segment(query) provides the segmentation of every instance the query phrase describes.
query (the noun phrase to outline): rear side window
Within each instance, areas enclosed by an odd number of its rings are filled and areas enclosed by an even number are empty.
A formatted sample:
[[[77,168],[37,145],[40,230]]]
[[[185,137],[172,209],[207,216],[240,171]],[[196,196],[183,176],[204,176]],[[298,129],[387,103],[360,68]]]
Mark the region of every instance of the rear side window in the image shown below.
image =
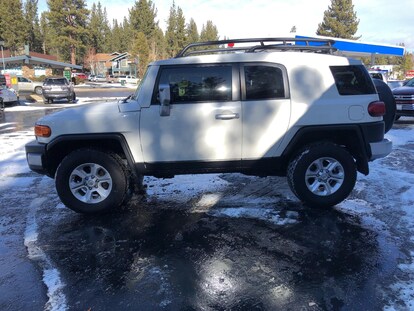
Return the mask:
[[[354,95],[373,94],[377,93],[371,78],[367,71],[363,65],[351,65],[349,66],[331,66],[330,68],[334,78],[336,86],[340,95]]]
[[[247,65],[244,67],[245,83],[245,88],[246,92],[245,99],[248,100],[259,100],[270,99],[285,98],[285,91],[284,87],[283,74],[281,69],[277,67],[264,65]]]
[[[218,65],[216,66],[197,66],[169,67],[163,68],[159,80],[159,84],[169,84],[171,90],[172,102],[177,103],[215,101],[228,101],[232,100],[232,65]]]

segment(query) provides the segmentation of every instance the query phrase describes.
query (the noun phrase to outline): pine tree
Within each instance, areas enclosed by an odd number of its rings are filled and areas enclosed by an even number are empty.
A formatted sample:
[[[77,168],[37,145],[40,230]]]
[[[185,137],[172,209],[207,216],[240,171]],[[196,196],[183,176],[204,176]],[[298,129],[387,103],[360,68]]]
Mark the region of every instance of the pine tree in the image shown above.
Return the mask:
[[[352,4],[352,0],[331,0],[331,4],[328,8],[324,13],[323,21],[318,26],[316,34],[318,35],[339,38],[356,40],[360,38],[354,36],[358,29],[359,20],[354,9],[354,5]]]
[[[198,32],[197,25],[195,22],[193,18],[191,18],[189,23],[187,25],[186,30],[187,44],[198,42],[200,37]]]
[[[24,7],[24,18],[27,29],[26,30],[26,42],[29,46],[31,51],[38,52],[42,52],[42,35],[41,35],[39,19],[38,14],[38,0],[26,0]]]
[[[85,44],[88,38],[87,21],[88,21],[89,13],[84,0],[48,0],[49,11],[47,15],[48,23],[49,21],[51,27],[57,32],[52,44],[59,48],[66,61],[68,57],[72,64],[76,64],[76,58],[81,59],[81,55],[77,55],[77,51],[85,52]]]
[[[21,0],[0,0],[0,36],[5,42],[4,46],[9,49],[12,55],[17,55],[19,51],[23,49],[25,42],[27,28],[23,16],[22,4]]]
[[[152,39],[154,35],[157,25],[156,18],[157,12],[154,5],[151,1],[143,0],[135,1],[135,5],[129,10],[129,22],[133,31],[138,32],[142,32],[145,36],[148,41]]]
[[[176,30],[175,36],[177,44],[178,50],[181,50],[185,46],[187,41],[186,32],[186,23],[184,15],[182,9],[179,7],[177,7],[176,24]]]
[[[167,27],[165,35],[167,48],[166,46],[166,50],[167,54],[170,57],[175,56],[178,50],[178,46],[176,41],[175,38],[175,34],[177,26],[177,12],[174,0],[173,3],[171,7],[170,6],[170,11],[169,16],[167,22]]]
[[[165,38],[166,36],[167,52],[168,56],[171,57],[175,56],[185,45],[187,40],[186,35],[185,18],[183,12],[181,8],[175,6],[175,2],[173,0],[173,4],[170,8],[170,12],[169,17],[167,21],[167,28]]]
[[[40,20],[40,29],[42,41],[42,52],[46,54],[52,54],[57,56],[59,53],[59,49],[58,51],[57,47],[53,46],[54,37],[56,36],[55,34],[55,30],[51,27],[50,26],[47,19],[47,12],[45,11],[46,12],[42,12]]]
[[[149,59],[150,61],[154,61],[158,59],[163,59],[167,58],[166,46],[166,42],[165,38],[164,33],[161,28],[158,25],[155,30],[153,41],[150,44],[150,54]]]
[[[97,5],[94,3],[91,8],[90,21],[88,29],[90,37],[90,43],[97,53],[107,52],[109,47],[108,44],[110,33],[109,23],[107,17],[106,13],[106,9],[103,9],[101,4],[99,1]]]
[[[413,70],[414,65],[413,58],[413,54],[408,52],[405,52],[403,57],[400,57],[398,61],[398,64],[396,70],[397,71],[399,72],[398,77],[398,78],[402,80],[405,79],[407,71],[412,70]]]
[[[200,35],[200,41],[216,41],[219,39],[217,27],[215,26],[211,20],[206,21],[206,25],[203,25],[202,28]]]
[[[143,76],[148,65],[149,61],[149,56],[150,52],[148,44],[148,42],[144,33],[139,31],[133,41],[132,46],[130,53],[132,57],[133,58],[138,60],[138,76],[141,77]]]

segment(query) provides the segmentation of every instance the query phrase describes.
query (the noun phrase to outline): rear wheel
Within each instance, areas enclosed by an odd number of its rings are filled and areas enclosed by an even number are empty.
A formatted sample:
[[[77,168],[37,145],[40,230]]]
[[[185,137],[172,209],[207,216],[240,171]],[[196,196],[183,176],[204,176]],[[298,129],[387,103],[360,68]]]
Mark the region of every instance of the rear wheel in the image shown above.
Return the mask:
[[[123,202],[128,189],[128,178],[126,166],[118,155],[111,153],[90,149],[79,149],[71,153],[63,159],[57,170],[55,178],[56,187],[59,197],[66,206],[77,212],[89,214],[107,212],[118,208]]]
[[[332,143],[318,143],[306,147],[289,163],[287,175],[289,185],[292,191],[300,200],[313,207],[328,207],[333,206],[343,201],[350,193],[353,189],[355,184],[357,171],[353,157],[343,148]]]
[[[42,93],[42,87],[40,86],[35,87],[35,90],[34,90],[37,95],[42,95],[43,91]]]

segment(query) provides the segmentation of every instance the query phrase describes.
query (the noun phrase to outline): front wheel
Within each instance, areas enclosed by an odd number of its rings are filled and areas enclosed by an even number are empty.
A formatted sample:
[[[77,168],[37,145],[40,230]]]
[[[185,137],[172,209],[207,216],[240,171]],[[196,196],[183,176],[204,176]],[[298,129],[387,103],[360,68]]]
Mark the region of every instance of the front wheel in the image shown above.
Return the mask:
[[[343,201],[350,193],[353,189],[356,181],[357,172],[355,163],[353,158],[348,151],[341,147],[332,143],[320,143],[307,146],[289,163],[287,175],[289,185],[292,191],[300,200],[311,206],[320,207],[328,207],[333,206]]]
[[[63,159],[56,172],[55,181],[58,194],[63,203],[68,207],[77,212],[90,214],[106,212],[118,208],[123,202],[128,189],[128,179],[126,166],[118,155],[111,153],[90,149],[81,149],[72,152]]]

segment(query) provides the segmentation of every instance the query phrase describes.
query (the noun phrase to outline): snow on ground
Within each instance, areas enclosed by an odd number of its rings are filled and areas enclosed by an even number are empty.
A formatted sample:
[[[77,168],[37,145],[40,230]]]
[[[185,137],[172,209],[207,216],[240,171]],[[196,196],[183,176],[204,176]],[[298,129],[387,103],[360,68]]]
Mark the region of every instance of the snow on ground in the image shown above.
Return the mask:
[[[414,174],[401,168],[402,159],[395,156],[395,163],[390,163],[382,159],[377,160],[370,164],[370,172],[368,176],[358,175],[358,181],[351,197],[340,204],[336,208],[346,213],[354,214],[361,218],[367,225],[378,231],[393,225],[381,213],[385,211],[401,215],[396,229],[409,233],[408,240],[414,241]],[[226,188],[229,187],[229,182],[220,178],[220,174],[179,176],[172,180],[156,179],[148,176],[146,180],[148,197],[155,202],[167,202],[171,200],[184,203],[194,200],[194,212],[204,211],[215,217],[227,217],[256,219],[270,222],[276,225],[287,225],[297,222],[298,215],[294,212],[289,212],[282,216],[275,210],[267,207],[268,200],[277,200],[281,198],[261,196],[238,197],[236,192],[232,198],[232,202],[240,202],[240,206],[231,206],[224,196]],[[0,122],[0,192],[9,191],[17,187],[29,190],[35,177],[27,167],[24,148],[25,144],[34,138],[32,130],[21,131],[1,134],[1,130],[14,125]],[[406,280],[397,281],[390,287],[397,295],[400,304],[391,303],[386,307],[387,311],[400,310],[401,302],[405,305],[404,310],[414,310],[414,248],[405,250],[410,257],[410,262],[401,263],[398,268],[407,276]],[[46,307],[51,310],[58,310],[52,306],[58,301],[62,302],[66,297],[60,296],[63,285],[60,280],[58,271],[44,258],[44,281],[49,290],[48,294],[50,299]],[[391,130],[386,136],[393,141],[394,149],[400,149],[409,144],[414,142],[414,130],[408,127]],[[21,106],[7,107],[6,111],[27,111],[56,108],[56,105],[40,106],[24,102]],[[36,247],[36,224],[28,220],[25,242],[30,250],[29,245]],[[103,100],[98,98],[80,98],[75,105],[82,105],[92,101]],[[63,208],[62,203],[56,208]]]

